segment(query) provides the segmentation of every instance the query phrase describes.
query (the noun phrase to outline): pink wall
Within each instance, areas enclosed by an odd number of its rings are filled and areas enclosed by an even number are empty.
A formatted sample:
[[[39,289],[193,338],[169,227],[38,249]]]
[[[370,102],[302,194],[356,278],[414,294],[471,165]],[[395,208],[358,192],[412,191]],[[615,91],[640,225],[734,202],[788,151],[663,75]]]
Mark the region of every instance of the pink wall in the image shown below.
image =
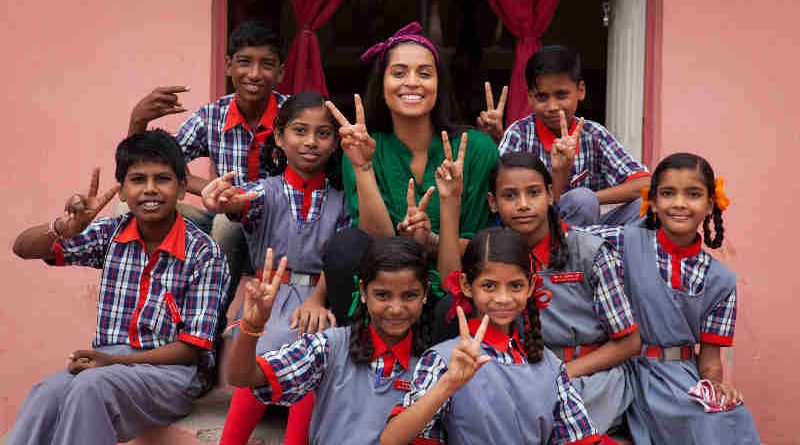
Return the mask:
[[[89,0],[80,2],[1,2],[0,7],[0,39],[5,68],[0,71],[0,84],[5,85],[5,104],[0,110],[3,126],[4,162],[0,163],[0,187],[6,208],[0,230],[0,281],[5,282],[0,310],[0,424],[0,436],[11,426],[17,409],[33,384],[65,365],[68,354],[75,349],[88,347],[94,330],[97,271],[76,268],[56,269],[35,261],[26,262],[13,256],[10,249],[16,234],[29,225],[48,221],[59,214],[67,197],[76,190],[85,193],[92,166],[102,167],[101,188],[113,184],[113,155],[116,144],[126,134],[129,111],[139,98],[160,84],[186,84],[193,88],[182,101],[191,110],[209,100],[211,85],[211,0],[155,0],[125,1]],[[158,124],[173,131],[184,117],[165,118]],[[194,165],[201,172],[207,171],[207,165]]]
[[[800,34],[796,18],[800,16],[800,2],[773,0],[757,2],[712,0],[701,2],[690,0],[664,0],[662,4],[662,37],[660,69],[660,124],[655,134],[655,160],[673,152],[685,150],[698,152],[710,160],[717,173],[727,179],[726,187],[733,203],[725,216],[726,242],[720,257],[740,275],[740,302],[734,353],[734,381],[743,389],[746,402],[753,412],[764,440],[770,444],[798,444],[796,403],[800,398],[800,376],[794,366],[800,362],[800,349],[797,345],[799,301],[798,271],[792,257],[800,248],[794,225],[800,218],[800,210],[794,203],[800,190],[797,166],[800,162],[798,131],[800,93],[797,87],[797,44]]]

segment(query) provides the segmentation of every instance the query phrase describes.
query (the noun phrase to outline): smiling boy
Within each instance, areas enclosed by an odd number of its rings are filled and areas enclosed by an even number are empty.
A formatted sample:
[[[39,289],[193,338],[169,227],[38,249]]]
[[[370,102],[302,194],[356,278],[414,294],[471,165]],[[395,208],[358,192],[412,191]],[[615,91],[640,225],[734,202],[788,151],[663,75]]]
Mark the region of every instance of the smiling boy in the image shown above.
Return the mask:
[[[67,200],[66,215],[23,231],[14,242],[14,253],[25,259],[42,259],[53,265],[78,265],[102,269],[99,291],[97,324],[91,349],[73,351],[66,370],[56,373],[34,387],[20,410],[7,443],[104,444],[128,441],[149,429],[170,423],[189,413],[193,400],[203,389],[198,374],[200,354],[213,348],[219,309],[229,282],[227,262],[219,246],[191,222],[186,222],[176,210],[176,204],[184,196],[186,185],[185,163],[177,143],[169,134],[157,129],[132,136],[119,143],[116,155],[116,179],[120,183],[98,196],[99,170],[94,170],[88,195],[75,194]],[[130,207],[130,213],[114,218],[94,218],[117,193]]]
[[[623,225],[638,218],[640,189],[649,183],[649,174],[645,166],[631,156],[604,126],[586,119],[580,130],[575,113],[579,102],[585,98],[586,88],[582,75],[579,55],[562,46],[546,46],[536,52],[528,62],[525,73],[529,88],[528,99],[534,113],[513,123],[506,131],[499,145],[500,154],[522,151],[532,153],[539,157],[554,175],[554,196],[558,198],[559,215],[568,223],[579,226],[586,226],[594,224]],[[606,204],[623,204],[613,210],[601,215],[600,206]],[[557,148],[567,146],[572,147],[569,151]],[[580,139],[577,148],[575,139]]]

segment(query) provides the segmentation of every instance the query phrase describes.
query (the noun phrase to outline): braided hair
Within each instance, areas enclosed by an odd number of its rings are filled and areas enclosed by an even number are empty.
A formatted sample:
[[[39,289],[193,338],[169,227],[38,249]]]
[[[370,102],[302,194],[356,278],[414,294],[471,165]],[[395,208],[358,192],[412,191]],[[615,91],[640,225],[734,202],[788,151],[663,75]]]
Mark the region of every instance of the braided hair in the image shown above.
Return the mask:
[[[371,282],[376,278],[379,272],[392,272],[410,269],[426,291],[427,299],[423,307],[421,316],[412,326],[412,355],[418,357],[432,345],[434,307],[437,300],[430,295],[430,267],[432,260],[431,255],[425,247],[412,239],[401,237],[387,237],[372,242],[363,255],[359,267],[359,277],[362,287],[366,290]],[[375,350],[369,328],[369,313],[367,305],[359,295],[355,310],[351,318],[349,351],[351,359],[356,363],[367,364],[371,362]]]
[[[700,156],[690,153],[676,153],[667,157],[660,162],[652,174],[648,198],[651,202],[657,200],[657,190],[661,176],[668,169],[692,169],[697,171],[700,175],[713,204],[712,213],[704,218],[703,225],[703,236],[705,244],[710,248],[715,249],[721,247],[724,237],[724,230],[722,212],[714,198],[716,180],[714,172],[707,160]],[[648,206],[644,225],[649,229],[654,230],[660,228],[661,224],[651,206]],[[712,221],[714,234],[712,238],[711,225]]]

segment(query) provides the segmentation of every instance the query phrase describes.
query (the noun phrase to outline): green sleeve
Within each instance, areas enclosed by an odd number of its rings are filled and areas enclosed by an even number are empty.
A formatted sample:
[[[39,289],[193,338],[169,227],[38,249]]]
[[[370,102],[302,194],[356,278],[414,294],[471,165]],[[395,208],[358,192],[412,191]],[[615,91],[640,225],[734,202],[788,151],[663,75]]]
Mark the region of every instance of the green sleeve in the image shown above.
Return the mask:
[[[477,130],[468,130],[468,146],[464,169],[464,191],[462,197],[460,221],[460,238],[471,238],[480,230],[490,225],[493,219],[487,199],[490,172],[499,157],[497,146],[489,136]]]

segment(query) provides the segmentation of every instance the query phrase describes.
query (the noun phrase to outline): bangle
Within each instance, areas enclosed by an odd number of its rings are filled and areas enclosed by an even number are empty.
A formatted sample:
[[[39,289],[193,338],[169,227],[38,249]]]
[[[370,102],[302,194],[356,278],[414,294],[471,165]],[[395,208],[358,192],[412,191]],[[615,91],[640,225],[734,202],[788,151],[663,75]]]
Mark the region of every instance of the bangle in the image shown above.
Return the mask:
[[[241,319],[238,321],[239,327],[241,332],[252,337],[259,338],[264,332],[263,326],[259,331],[250,330],[246,327],[247,323],[245,320]]]
[[[371,162],[367,162],[359,167],[360,170],[366,172],[372,169],[372,164]]]

